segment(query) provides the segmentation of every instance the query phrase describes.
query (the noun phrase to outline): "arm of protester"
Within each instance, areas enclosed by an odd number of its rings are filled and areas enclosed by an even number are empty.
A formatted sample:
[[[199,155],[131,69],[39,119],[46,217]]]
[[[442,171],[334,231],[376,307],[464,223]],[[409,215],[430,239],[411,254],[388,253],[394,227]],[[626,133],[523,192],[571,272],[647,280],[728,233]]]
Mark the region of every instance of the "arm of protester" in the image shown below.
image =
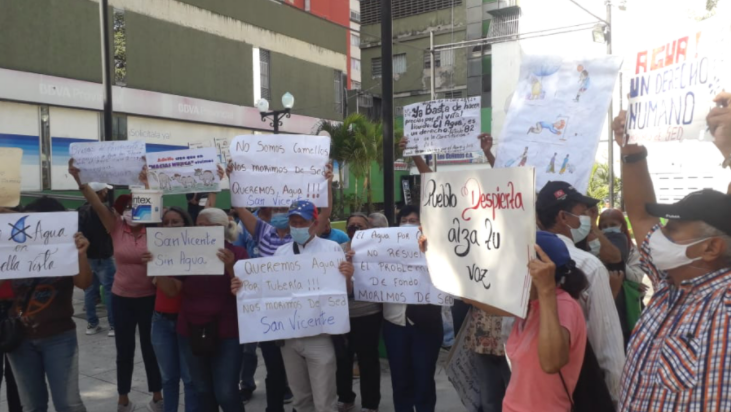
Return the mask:
[[[231,280],[231,290],[232,294],[236,296],[238,293],[242,286],[242,280],[237,277],[233,277]]]
[[[83,290],[91,286],[93,278],[93,273],[87,257],[87,251],[89,246],[89,242],[80,231],[74,235],[74,238],[78,253],[79,269],[79,273],[73,277],[73,282],[76,287]]]
[[[107,207],[88,184],[81,184],[79,175],[80,171],[78,168],[74,166],[74,160],[72,157],[69,161],[69,167],[68,172],[75,180],[79,186],[79,189],[99,217],[107,232],[111,233],[115,230],[117,223],[117,218],[112,210]]]
[[[143,183],[145,189],[150,189],[148,175],[148,169],[147,165],[144,165],[142,170],[140,173],[138,178],[141,183]],[[145,159],[145,157],[142,158]]]
[[[431,173],[432,171],[422,156],[417,155],[412,157],[419,173]],[[404,136],[399,142],[399,148],[403,151],[406,147],[408,143],[408,137]]]
[[[333,200],[332,185],[332,181],[334,177],[333,171],[333,167],[332,163],[328,163],[326,166],[325,176],[327,181],[328,193],[328,205],[326,208],[322,208],[318,216],[317,225],[315,232],[315,236],[319,236],[320,234],[324,233],[327,226],[327,223],[330,217],[332,212]]]
[[[233,206],[245,230],[249,232],[253,236],[255,235],[258,218],[246,208]],[[233,162],[229,161],[226,169],[226,173],[229,177],[233,171]]]
[[[618,295],[622,288],[622,285],[625,279],[625,273],[621,271],[609,271],[609,278],[611,291],[614,299],[616,300]]]
[[[478,139],[480,139],[481,145],[483,152],[487,159],[489,164],[494,168],[495,161],[495,157],[491,151],[494,143],[493,138],[489,133],[483,133],[478,136]]]
[[[539,362],[543,371],[549,374],[556,374],[569,362],[570,342],[570,332],[561,325],[559,318],[555,279],[556,266],[540,247],[536,245],[536,250],[540,259],[534,259],[528,264],[533,283],[538,295],[540,310],[538,345]]]
[[[714,101],[718,106],[711,110],[707,118],[709,129],[714,138],[714,143],[717,147],[725,159],[731,158],[731,93],[724,92],[717,95]]]
[[[236,260],[236,258],[233,252],[224,248],[220,248],[217,253],[217,257],[224,263],[225,274],[231,277],[235,277],[234,271],[234,267]]]
[[[638,245],[642,244],[646,235],[650,232],[653,227],[659,223],[659,219],[648,214],[645,208],[648,203],[656,203],[656,198],[652,182],[649,172],[647,160],[643,159],[629,163],[622,162],[622,176],[632,176],[632,178],[623,180],[623,196],[627,213],[633,228],[634,235]],[[626,135],[625,131],[626,111],[621,111],[618,117],[614,119],[613,126],[615,140],[620,147],[622,156],[641,156],[647,149],[635,144],[629,144],[625,145]]]
[[[354,271],[354,267],[351,262],[346,260],[340,263],[339,268],[340,273],[346,278],[347,288],[347,293],[350,295],[353,291],[353,287],[352,278]]]

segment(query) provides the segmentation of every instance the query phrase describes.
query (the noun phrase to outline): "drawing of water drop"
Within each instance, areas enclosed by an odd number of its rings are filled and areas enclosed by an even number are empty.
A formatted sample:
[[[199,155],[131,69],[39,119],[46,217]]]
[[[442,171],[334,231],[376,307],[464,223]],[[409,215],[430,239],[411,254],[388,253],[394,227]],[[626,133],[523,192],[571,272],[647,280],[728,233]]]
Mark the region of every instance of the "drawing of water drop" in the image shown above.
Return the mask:
[[[25,243],[30,236],[27,235],[25,231],[30,227],[25,225],[25,221],[28,216],[28,214],[18,220],[14,225],[9,224],[12,228],[11,235],[11,239],[17,243]]]

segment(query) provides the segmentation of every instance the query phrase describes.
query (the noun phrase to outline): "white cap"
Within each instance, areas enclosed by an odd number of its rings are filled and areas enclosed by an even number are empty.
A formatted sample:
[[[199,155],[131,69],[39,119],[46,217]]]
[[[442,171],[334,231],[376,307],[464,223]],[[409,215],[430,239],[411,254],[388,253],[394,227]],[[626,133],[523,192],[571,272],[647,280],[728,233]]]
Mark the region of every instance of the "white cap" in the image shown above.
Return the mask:
[[[88,184],[91,189],[95,192],[98,192],[104,189],[112,189],[113,187],[105,183],[95,182],[89,182]]]

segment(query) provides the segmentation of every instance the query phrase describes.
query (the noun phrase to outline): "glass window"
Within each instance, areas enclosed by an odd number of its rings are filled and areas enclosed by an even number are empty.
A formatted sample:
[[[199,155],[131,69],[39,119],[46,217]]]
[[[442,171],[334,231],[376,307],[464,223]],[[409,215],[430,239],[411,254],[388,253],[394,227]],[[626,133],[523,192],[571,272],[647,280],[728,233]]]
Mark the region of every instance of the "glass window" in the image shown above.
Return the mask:
[[[261,98],[271,100],[270,73],[270,53],[268,50],[260,49],[260,68],[261,90]]]
[[[372,77],[375,78],[380,78],[382,75],[382,62],[381,58],[373,58],[372,61]]]
[[[407,66],[406,58],[406,54],[398,54],[393,56],[393,73],[396,74],[402,74],[406,72]]]
[[[360,36],[357,34],[351,33],[351,46],[358,47],[360,47]]]
[[[360,60],[355,58],[351,58],[351,70],[356,71],[360,71],[361,69],[361,62]]]

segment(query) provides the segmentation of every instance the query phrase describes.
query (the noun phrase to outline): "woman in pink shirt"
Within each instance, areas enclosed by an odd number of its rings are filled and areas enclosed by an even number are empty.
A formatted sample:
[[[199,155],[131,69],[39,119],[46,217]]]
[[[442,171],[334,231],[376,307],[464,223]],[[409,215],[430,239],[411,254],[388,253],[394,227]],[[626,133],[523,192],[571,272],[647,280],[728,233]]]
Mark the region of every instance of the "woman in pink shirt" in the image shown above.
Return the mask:
[[[113,211],[106,207],[93,190],[86,184],[80,184],[79,169],[74,166],[72,157],[69,163],[69,174],[73,176],[79,185],[79,189],[99,217],[112,239],[116,269],[112,291],[112,304],[115,321],[115,341],[117,352],[117,360],[118,412],[132,412],[135,408],[135,404],[129,400],[134,364],[136,330],[139,325],[139,339],[148,382],[148,389],[154,396],[147,406],[150,411],[163,412],[162,389],[162,379],[151,341],[151,326],[155,304],[156,288],[147,274],[147,266],[141,257],[147,250],[147,244],[145,226],[132,222],[131,211],[131,195],[121,195],[116,199]],[[146,171],[142,170],[141,178],[146,181]]]
[[[587,338],[585,321],[581,307],[575,300],[588,285],[585,275],[575,266],[564,243],[555,234],[538,231],[536,250],[539,258],[531,260],[529,267],[532,283],[528,312],[525,319],[516,319],[506,346],[506,352],[512,366],[512,374],[503,403],[503,412],[571,412],[573,403],[572,396],[577,383],[583,362]],[[468,303],[489,313],[504,316],[515,316],[491,306],[470,300]]]

